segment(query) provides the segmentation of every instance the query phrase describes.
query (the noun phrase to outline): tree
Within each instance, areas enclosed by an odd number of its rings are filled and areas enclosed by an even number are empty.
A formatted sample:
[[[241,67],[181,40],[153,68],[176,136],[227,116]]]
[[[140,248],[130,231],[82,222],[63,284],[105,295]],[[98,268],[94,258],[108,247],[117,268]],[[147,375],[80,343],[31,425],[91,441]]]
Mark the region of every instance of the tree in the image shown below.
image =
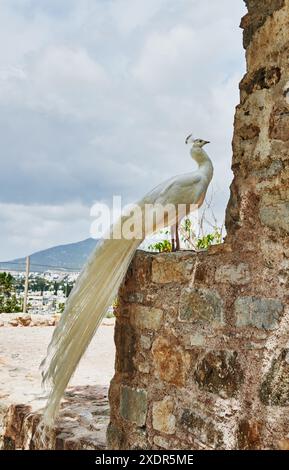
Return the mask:
[[[0,313],[6,312],[7,313],[20,312],[22,308],[21,309],[21,304],[19,300],[16,295],[16,291],[15,286],[16,282],[13,276],[9,273],[4,272],[0,274]]]
[[[13,280],[14,280],[13,276],[9,273],[3,272],[4,273],[0,273],[0,293],[5,295],[9,296],[13,286]]]
[[[53,290],[54,288],[54,295],[57,296],[60,285],[59,284],[56,280],[54,283]]]

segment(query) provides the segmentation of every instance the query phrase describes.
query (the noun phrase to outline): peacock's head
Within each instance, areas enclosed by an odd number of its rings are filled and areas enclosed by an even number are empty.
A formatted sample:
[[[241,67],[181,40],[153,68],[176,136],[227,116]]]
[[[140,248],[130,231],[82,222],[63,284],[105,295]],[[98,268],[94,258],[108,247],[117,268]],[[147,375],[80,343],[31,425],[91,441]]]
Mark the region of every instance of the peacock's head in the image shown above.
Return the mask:
[[[191,133],[186,139],[185,142],[187,144],[191,143],[192,145],[193,143],[193,147],[201,148],[207,144],[211,143],[210,142],[202,139],[194,139]]]

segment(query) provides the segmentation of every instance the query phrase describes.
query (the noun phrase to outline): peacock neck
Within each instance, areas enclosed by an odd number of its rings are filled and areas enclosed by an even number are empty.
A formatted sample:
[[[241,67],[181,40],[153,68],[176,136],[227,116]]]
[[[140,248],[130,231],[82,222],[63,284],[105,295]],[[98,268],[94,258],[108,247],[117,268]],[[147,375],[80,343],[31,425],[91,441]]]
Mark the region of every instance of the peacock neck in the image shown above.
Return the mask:
[[[191,155],[193,159],[197,162],[199,169],[199,170],[209,182],[210,182],[213,176],[213,172],[214,170],[213,165],[207,153],[201,148],[197,148],[193,147],[191,150]]]

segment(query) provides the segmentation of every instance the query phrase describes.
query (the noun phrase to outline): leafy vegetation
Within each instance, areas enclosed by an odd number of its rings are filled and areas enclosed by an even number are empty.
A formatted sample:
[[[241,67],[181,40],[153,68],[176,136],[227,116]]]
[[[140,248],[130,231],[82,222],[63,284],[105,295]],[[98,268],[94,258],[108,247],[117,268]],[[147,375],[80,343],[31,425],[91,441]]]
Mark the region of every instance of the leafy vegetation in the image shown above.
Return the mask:
[[[73,282],[69,282],[65,279],[59,282],[57,281],[50,281],[40,276],[37,276],[37,277],[30,280],[29,283],[29,287],[32,292],[41,292],[41,296],[45,292],[49,292],[49,291],[54,293],[54,295],[57,295],[58,291],[61,290],[64,292],[66,297],[68,297],[72,289],[74,284]],[[19,286],[20,288],[21,290],[21,286]]]
[[[65,303],[61,302],[58,304],[58,311],[60,314],[64,312],[65,307]]]
[[[221,244],[223,240],[221,230],[217,227],[215,227],[214,233],[210,233],[200,238],[198,238],[197,243],[197,248],[199,249],[203,249],[207,250],[210,246],[215,245]]]
[[[4,313],[20,312],[22,309],[21,303],[18,299],[16,295],[16,291],[15,280],[13,276],[9,273],[3,272],[0,275],[0,313],[6,312]]]
[[[202,250],[206,250],[211,246],[221,244],[223,241],[223,227],[218,227],[216,218],[212,210],[210,219],[206,216],[206,212],[211,208],[208,202],[205,208],[198,223],[196,234],[196,226],[189,217],[185,218],[182,222],[179,228],[180,239],[182,242],[183,247],[197,251]],[[161,231],[159,235],[166,237],[153,243],[148,248],[150,251],[162,253],[163,252],[172,252],[172,244],[169,238],[170,231]]]
[[[180,228],[181,238],[187,248],[190,248],[196,250],[207,250],[210,246],[215,245],[221,244],[223,241],[222,227],[220,228],[216,226],[212,226],[212,232],[206,233],[202,230],[200,230],[198,235],[194,232],[193,225],[191,220],[187,218],[183,222]]]
[[[172,244],[169,240],[165,239],[161,241],[159,241],[150,245],[149,246],[149,250],[156,252],[162,253],[165,252],[171,252],[172,250]]]

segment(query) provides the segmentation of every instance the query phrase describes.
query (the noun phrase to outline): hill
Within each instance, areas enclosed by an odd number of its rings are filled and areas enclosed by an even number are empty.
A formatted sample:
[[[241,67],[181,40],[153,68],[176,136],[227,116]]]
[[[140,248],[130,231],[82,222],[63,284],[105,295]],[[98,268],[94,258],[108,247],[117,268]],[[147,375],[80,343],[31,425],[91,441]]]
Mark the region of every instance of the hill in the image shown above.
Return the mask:
[[[97,240],[90,238],[79,242],[57,246],[34,253],[30,257],[30,270],[36,272],[41,272],[49,270],[74,271],[80,271],[92,251],[98,242]],[[20,258],[6,262],[0,262],[0,270],[10,270],[25,271],[25,258]]]

